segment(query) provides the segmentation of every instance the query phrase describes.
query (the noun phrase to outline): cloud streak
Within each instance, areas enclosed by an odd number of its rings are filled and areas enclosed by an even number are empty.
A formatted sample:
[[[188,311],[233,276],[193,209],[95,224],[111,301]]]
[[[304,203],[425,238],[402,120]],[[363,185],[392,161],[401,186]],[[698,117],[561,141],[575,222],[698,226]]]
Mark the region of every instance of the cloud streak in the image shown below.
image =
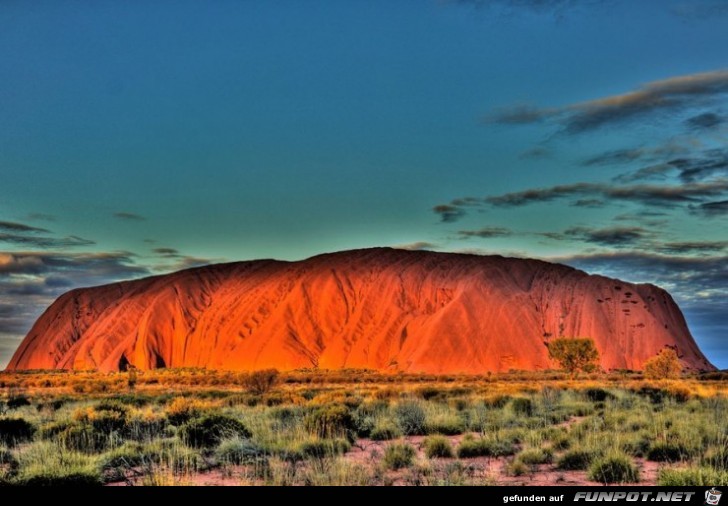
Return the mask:
[[[534,124],[546,121],[553,122],[559,125],[562,132],[569,134],[578,134],[595,130],[633,120],[642,119],[655,114],[682,110],[695,105],[699,105],[722,94],[728,93],[728,69],[673,77],[644,84],[633,91],[560,107],[540,107],[521,104],[496,111],[486,120],[496,123],[510,125]]]
[[[487,227],[476,230],[462,230],[457,232],[461,239],[480,238],[489,238],[506,237],[512,235],[513,233],[510,229],[499,227]]]
[[[146,217],[135,213],[120,211],[122,212],[117,212],[113,214],[114,217],[121,220],[132,221],[146,221]]]

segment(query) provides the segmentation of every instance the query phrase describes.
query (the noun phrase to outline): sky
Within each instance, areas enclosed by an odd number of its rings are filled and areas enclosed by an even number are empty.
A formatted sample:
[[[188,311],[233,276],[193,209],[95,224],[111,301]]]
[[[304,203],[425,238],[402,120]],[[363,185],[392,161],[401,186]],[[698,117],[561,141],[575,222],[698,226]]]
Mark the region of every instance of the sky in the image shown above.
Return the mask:
[[[728,0],[570,0],[232,1],[154,0],[145,2],[9,0],[0,3],[0,368],[4,366],[35,319],[60,294],[72,288],[146,276],[214,262],[269,258],[295,260],[330,251],[378,246],[543,258],[630,281],[655,283],[669,290],[682,308],[698,344],[717,367],[728,367]]]

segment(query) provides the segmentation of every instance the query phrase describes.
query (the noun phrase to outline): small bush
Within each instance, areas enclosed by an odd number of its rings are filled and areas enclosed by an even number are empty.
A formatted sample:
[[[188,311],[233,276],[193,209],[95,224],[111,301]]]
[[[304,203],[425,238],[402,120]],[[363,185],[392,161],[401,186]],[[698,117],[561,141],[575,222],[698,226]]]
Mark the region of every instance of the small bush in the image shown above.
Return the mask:
[[[93,454],[101,452],[120,442],[120,439],[117,434],[107,434],[97,431],[90,425],[76,423],[68,425],[57,437],[63,446],[69,450],[82,452],[88,454]]]
[[[532,448],[521,451],[516,458],[525,464],[533,466],[536,465],[550,463],[553,458],[553,454],[550,449],[538,448]]]
[[[317,440],[312,440],[301,443],[298,449],[304,457],[322,458],[341,455],[347,452],[351,447],[350,443],[344,439],[319,439]]]
[[[177,397],[168,405],[165,411],[170,423],[176,426],[179,426],[194,418],[202,416],[206,409],[209,409],[209,405],[197,399],[192,399],[181,397]]]
[[[728,472],[720,471],[707,467],[697,467],[699,468],[677,469],[663,469],[659,472],[657,486],[678,486],[682,487],[689,486],[728,486]]]
[[[471,437],[466,437],[461,442],[457,449],[457,456],[460,458],[470,458],[486,456],[491,457],[497,457],[511,455],[515,454],[515,449],[513,443],[508,441],[496,441],[483,438],[476,439]]]
[[[452,446],[447,438],[440,436],[429,436],[424,441],[424,449],[425,455],[429,458],[454,458],[454,452]]]
[[[30,400],[26,396],[22,395],[16,395],[18,396],[11,397],[6,401],[7,409],[16,409],[27,406],[30,406],[31,404]]]
[[[522,476],[528,474],[531,468],[521,460],[517,458],[508,464],[507,469],[508,474],[514,476]]]
[[[59,472],[51,470],[43,471],[30,475],[23,475],[12,482],[13,484],[22,486],[35,487],[78,487],[101,486],[104,484],[100,473],[92,469],[85,469],[83,470],[72,470]]]
[[[405,435],[422,435],[426,434],[426,415],[424,410],[418,402],[412,401],[405,401],[400,403],[395,407],[394,412],[397,418],[400,427]]]
[[[505,407],[511,399],[511,397],[507,395],[498,395],[484,399],[484,402],[486,406],[498,409],[501,409]]]
[[[383,441],[395,439],[403,435],[400,429],[394,422],[388,420],[377,422],[370,434],[370,438],[375,441]]]
[[[465,429],[464,421],[458,416],[455,414],[449,413],[437,416],[428,422],[426,432],[430,434],[455,435],[458,435],[463,433]]]
[[[349,438],[353,438],[356,428],[355,422],[349,410],[346,406],[338,404],[330,404],[316,409],[304,417],[304,425],[307,430],[321,438],[327,439],[340,437]]]
[[[584,394],[587,399],[592,402],[603,402],[614,397],[611,393],[601,388],[589,388],[584,391]]]
[[[126,443],[108,452],[101,457],[100,461],[101,469],[106,471],[109,470],[124,470],[139,466],[144,462],[143,446],[135,442],[130,443]]]
[[[243,384],[252,394],[261,396],[269,392],[277,384],[279,373],[276,369],[266,369],[268,370],[263,370],[252,372],[243,379]]]
[[[404,443],[396,443],[388,446],[385,450],[383,461],[386,468],[396,470],[411,466],[414,460],[416,453],[415,449],[411,445]]]
[[[724,471],[728,471],[728,448],[723,447],[717,448],[709,449],[703,457],[703,461],[713,468],[717,470]]]
[[[579,449],[572,449],[564,453],[558,460],[557,467],[562,470],[584,470],[588,468],[595,456],[593,452]]]
[[[685,454],[684,449],[679,445],[666,442],[657,442],[652,444],[647,453],[647,459],[656,462],[676,462],[681,460]]]
[[[223,440],[215,451],[215,455],[218,461],[236,465],[251,464],[258,463],[265,459],[265,451],[260,447],[248,439],[238,438]]]
[[[179,429],[180,436],[191,446],[195,448],[207,448],[216,446],[222,439],[236,437],[245,438],[249,438],[252,434],[244,424],[238,419],[223,415],[209,415],[201,418],[190,420]]]
[[[670,379],[679,378],[682,371],[682,367],[676,351],[671,348],[665,348],[655,356],[644,362],[644,374],[646,378],[655,379]]]
[[[513,410],[517,415],[529,417],[533,415],[534,409],[533,403],[530,398],[520,397],[516,397],[511,402],[511,406]]]
[[[602,483],[634,483],[639,481],[639,474],[637,469],[627,455],[612,455],[595,460],[590,466],[588,476],[590,480]]]
[[[0,443],[10,447],[17,445],[16,444],[22,443],[31,440],[36,431],[35,425],[21,418],[0,418]]]

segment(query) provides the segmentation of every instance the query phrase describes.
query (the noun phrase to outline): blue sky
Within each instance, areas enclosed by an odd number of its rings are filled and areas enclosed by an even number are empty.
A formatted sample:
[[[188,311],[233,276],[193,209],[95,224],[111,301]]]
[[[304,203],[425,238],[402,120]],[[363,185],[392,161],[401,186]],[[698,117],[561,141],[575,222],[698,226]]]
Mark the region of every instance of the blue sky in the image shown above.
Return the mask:
[[[567,0],[400,1],[359,2],[167,1],[137,2],[0,2],[0,230],[0,367],[4,364],[36,316],[65,289],[163,272],[214,261],[262,258],[298,259],[328,251],[381,245],[540,257],[638,282],[654,282],[670,290],[684,309],[696,339],[715,365],[728,368],[728,74],[728,2],[723,0],[578,2]]]

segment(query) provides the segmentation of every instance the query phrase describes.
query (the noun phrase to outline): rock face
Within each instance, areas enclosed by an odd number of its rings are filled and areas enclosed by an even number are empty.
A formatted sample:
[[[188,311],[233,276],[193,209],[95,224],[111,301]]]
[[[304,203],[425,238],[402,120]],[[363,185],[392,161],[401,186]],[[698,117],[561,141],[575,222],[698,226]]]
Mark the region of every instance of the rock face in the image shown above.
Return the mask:
[[[637,285],[586,273],[569,267],[532,260],[376,248],[323,255],[296,263],[266,260],[209,266],[146,279],[72,291],[60,297],[36,323],[11,360],[8,369],[75,369],[124,370],[130,363],[141,369],[168,367],[201,367],[233,370],[318,368],[325,369],[353,368],[432,373],[474,373],[555,368],[548,358],[546,343],[557,336],[594,338],[604,369],[641,369],[645,361],[667,346],[676,347],[685,368],[712,369],[691,336],[681,312],[668,293],[652,285]]]

